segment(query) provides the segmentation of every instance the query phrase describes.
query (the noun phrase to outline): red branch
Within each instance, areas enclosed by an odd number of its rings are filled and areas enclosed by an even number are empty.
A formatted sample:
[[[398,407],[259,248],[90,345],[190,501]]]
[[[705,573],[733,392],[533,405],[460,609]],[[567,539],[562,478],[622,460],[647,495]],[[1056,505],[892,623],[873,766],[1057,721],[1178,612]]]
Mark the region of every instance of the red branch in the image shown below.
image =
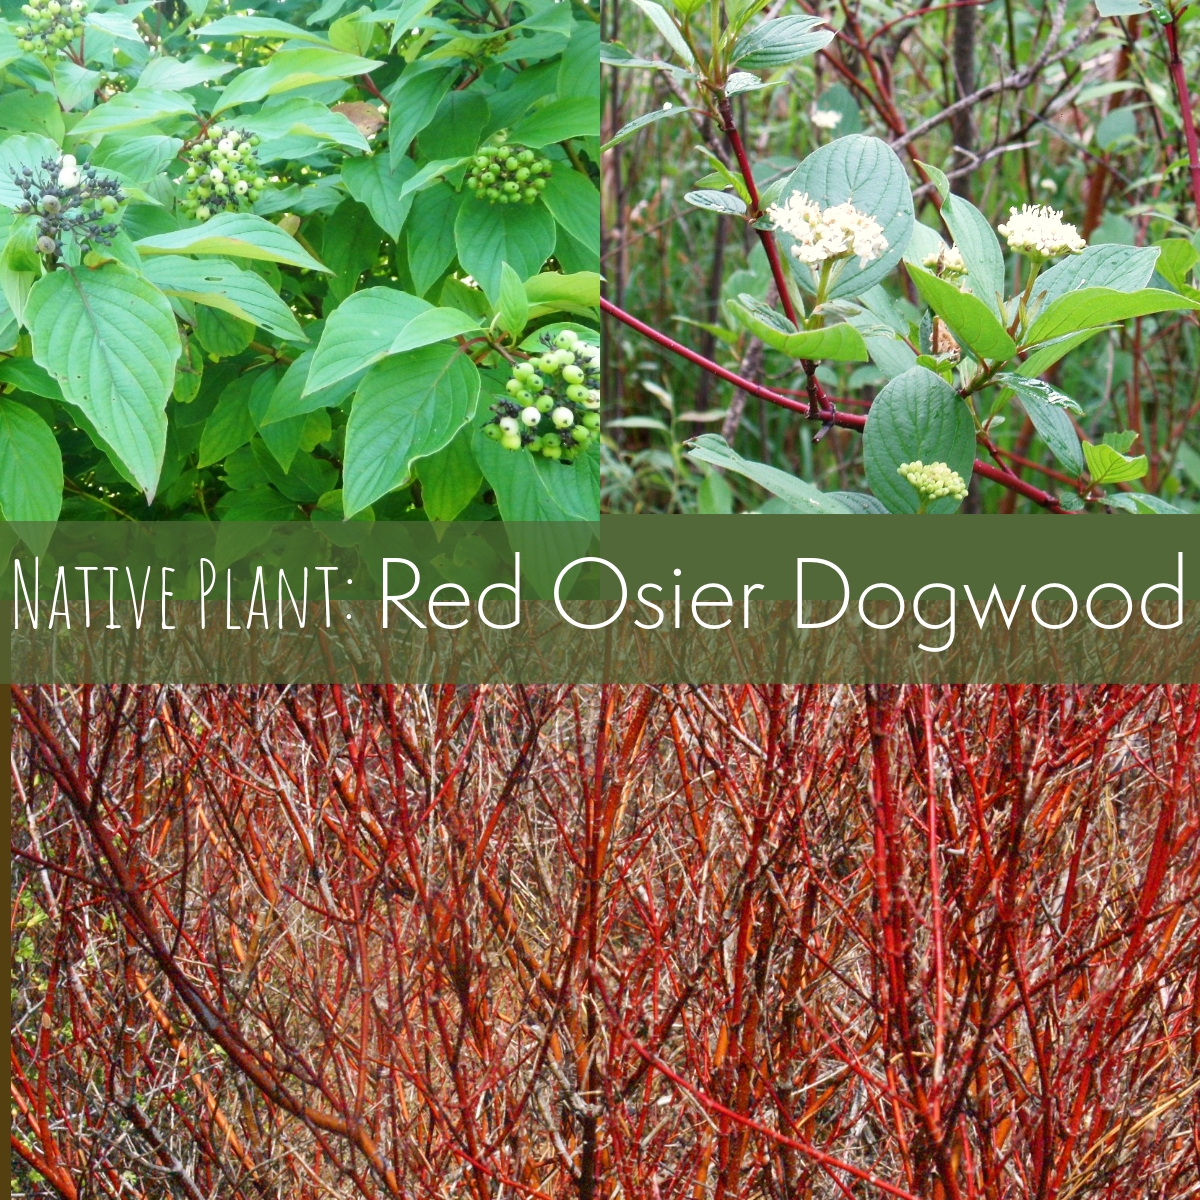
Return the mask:
[[[827,411],[814,414],[810,406],[792,397],[749,380],[692,350],[636,318],[603,297],[600,304],[603,311],[656,343],[749,394],[779,406],[808,416],[819,415],[827,425],[861,431],[866,425],[867,417],[838,411],[831,403]],[[1027,482],[1011,472],[976,459],[974,465],[975,473],[1014,491],[1056,514],[1068,515],[1055,496]]]
[[[1178,96],[1187,150],[1193,197],[1198,221],[1200,223],[1200,149],[1190,95],[1179,50],[1177,19],[1164,25],[1169,51],[1169,66]]]

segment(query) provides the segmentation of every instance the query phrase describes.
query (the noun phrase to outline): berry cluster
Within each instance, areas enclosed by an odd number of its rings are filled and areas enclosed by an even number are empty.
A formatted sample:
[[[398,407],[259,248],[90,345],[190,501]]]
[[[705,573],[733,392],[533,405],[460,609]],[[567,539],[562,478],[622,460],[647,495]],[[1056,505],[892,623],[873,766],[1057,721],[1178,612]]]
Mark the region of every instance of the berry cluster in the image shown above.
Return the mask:
[[[14,29],[21,51],[43,54],[55,52],[81,37],[84,29],[84,19],[88,10],[87,0],[30,0],[20,7],[29,24],[18,24]]]
[[[925,464],[919,459],[909,463],[902,463],[897,469],[898,474],[905,478],[916,491],[919,498],[919,511],[924,512],[927,503],[949,496],[960,502],[967,494],[967,487],[961,476],[944,462]]]
[[[105,222],[105,217],[116,213],[126,198],[117,179],[99,175],[94,167],[87,165],[80,167],[72,155],[64,155],[59,159],[48,158],[42,161],[39,169],[26,167],[12,174],[22,198],[14,207],[16,214],[37,214],[37,251],[44,256],[57,257],[61,254],[64,235],[71,234],[78,245],[87,242],[108,246],[118,229],[117,224]]]
[[[493,142],[480,148],[472,160],[466,181],[478,199],[494,203],[534,203],[544,189],[553,167],[552,161],[530,149],[516,145],[505,145],[506,134],[502,133],[493,134]]]
[[[507,395],[492,406],[493,418],[484,428],[484,432],[510,451],[525,449],[569,465],[598,435],[600,425],[599,346],[582,340],[573,330],[563,330],[556,335],[544,334],[541,339],[546,353],[515,365],[506,386]]]
[[[187,153],[188,165],[183,177],[189,185],[182,206],[187,215],[204,222],[217,213],[242,209],[257,200],[267,186],[267,180],[261,175],[256,152],[260,139],[246,131],[214,125],[209,127],[204,138],[191,146]]]

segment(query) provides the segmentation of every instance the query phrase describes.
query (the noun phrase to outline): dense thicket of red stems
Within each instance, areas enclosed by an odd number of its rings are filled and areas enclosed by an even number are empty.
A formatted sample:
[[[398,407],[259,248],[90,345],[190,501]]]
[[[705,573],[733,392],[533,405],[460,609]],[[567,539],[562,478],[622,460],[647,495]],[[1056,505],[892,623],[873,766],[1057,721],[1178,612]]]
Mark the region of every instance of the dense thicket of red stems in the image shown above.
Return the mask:
[[[1200,694],[1198,689],[945,688],[145,688],[14,689],[12,1139],[14,1192],[28,1196],[313,1200],[326,1197],[594,1197],[672,1200],[905,1196],[994,1200],[1194,1197],[1200,1188]]]

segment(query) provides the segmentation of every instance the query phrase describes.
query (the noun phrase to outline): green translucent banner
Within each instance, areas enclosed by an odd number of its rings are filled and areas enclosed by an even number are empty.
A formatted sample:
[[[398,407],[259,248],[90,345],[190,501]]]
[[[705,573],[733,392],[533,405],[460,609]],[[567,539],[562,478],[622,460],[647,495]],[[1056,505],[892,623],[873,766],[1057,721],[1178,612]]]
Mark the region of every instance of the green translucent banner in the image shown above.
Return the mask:
[[[802,521],[790,516],[607,517],[594,524],[409,523],[102,523],[0,526],[1,600],[10,632],[10,682],[445,683],[737,682],[1184,682],[1200,678],[1200,552],[1188,521],[958,521],[896,516],[885,522]]]

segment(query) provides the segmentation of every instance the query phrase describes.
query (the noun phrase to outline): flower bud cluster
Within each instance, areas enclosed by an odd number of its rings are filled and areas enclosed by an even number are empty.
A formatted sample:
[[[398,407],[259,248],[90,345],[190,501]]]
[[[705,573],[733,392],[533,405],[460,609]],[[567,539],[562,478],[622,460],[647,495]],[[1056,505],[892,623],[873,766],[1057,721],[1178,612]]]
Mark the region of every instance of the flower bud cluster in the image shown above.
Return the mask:
[[[42,255],[56,258],[62,253],[64,236],[70,234],[78,244],[89,243],[108,246],[119,227],[105,218],[116,213],[127,198],[118,180],[98,174],[96,169],[89,165],[80,166],[73,155],[64,155],[58,159],[46,158],[37,168],[25,167],[12,173],[21,198],[13,208],[17,215],[37,215],[37,250]]]
[[[259,137],[241,129],[213,125],[187,152],[187,166],[184,176],[188,186],[182,206],[187,215],[203,222],[218,213],[245,209],[258,199],[267,186],[267,181],[261,173],[255,148],[259,145]]]
[[[13,30],[21,51],[42,54],[54,53],[83,36],[84,19],[88,11],[86,0],[28,0],[20,9],[28,23],[17,24]]]
[[[898,473],[908,481],[917,492],[923,504],[948,496],[960,501],[967,496],[967,487],[961,476],[944,462],[936,462],[926,465],[919,459],[909,463],[903,463],[897,469]]]
[[[955,246],[943,247],[937,252],[926,256],[921,262],[924,267],[940,277],[952,280],[956,280],[966,275],[968,271],[960,250]]]
[[[885,253],[889,246],[882,227],[874,217],[860,211],[847,202],[824,209],[806,193],[792,193],[783,205],[771,205],[767,212],[774,225],[795,240],[790,252],[801,262],[815,268],[829,260],[840,260],[857,256],[862,269]]]
[[[472,159],[466,179],[467,186],[473,190],[477,198],[495,204],[534,203],[544,189],[553,167],[552,161],[533,150],[517,145],[505,145],[505,133],[493,134],[493,142],[481,147]]]
[[[1063,221],[1063,213],[1050,207],[1025,204],[1020,210],[1011,206],[1009,219],[998,227],[998,231],[1006,237],[1009,248],[1037,262],[1043,262],[1064,254],[1075,254],[1084,251],[1086,244],[1074,225]]]
[[[557,335],[543,334],[544,354],[516,364],[506,385],[507,395],[492,406],[493,419],[484,426],[484,432],[507,450],[526,450],[569,465],[598,437],[600,425],[599,346],[583,340],[574,330],[562,330]]]

